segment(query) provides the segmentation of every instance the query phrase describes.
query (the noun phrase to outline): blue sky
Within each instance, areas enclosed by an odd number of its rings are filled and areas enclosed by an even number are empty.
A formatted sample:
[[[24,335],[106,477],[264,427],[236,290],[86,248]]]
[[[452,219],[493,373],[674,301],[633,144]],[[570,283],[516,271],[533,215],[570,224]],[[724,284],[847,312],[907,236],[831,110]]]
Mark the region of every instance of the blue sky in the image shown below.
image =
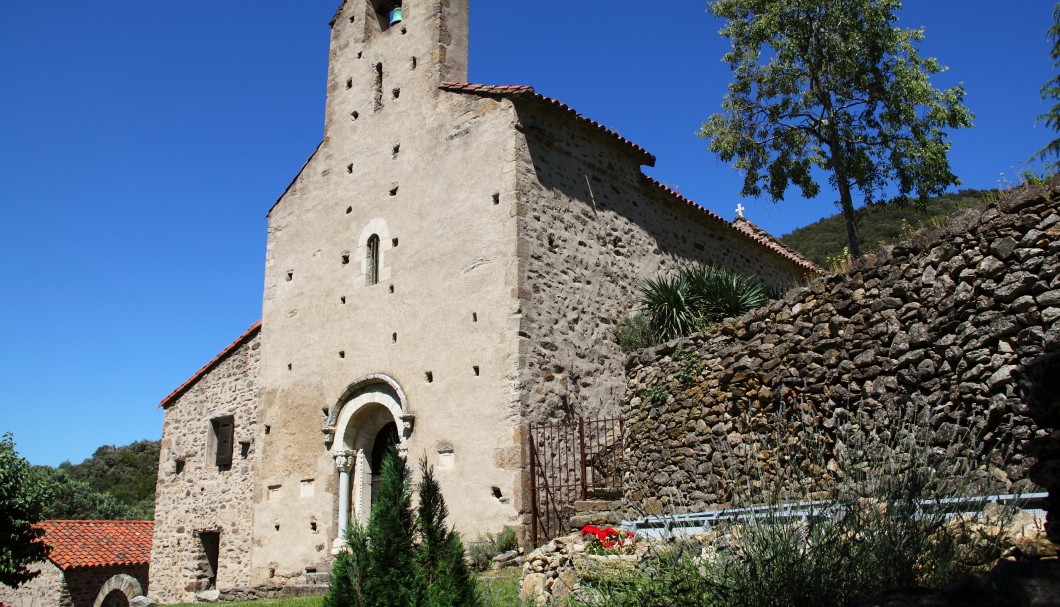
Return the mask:
[[[38,465],[83,460],[99,446],[161,436],[161,414],[155,404],[260,317],[266,223],[264,215],[321,139],[330,19],[340,0],[189,0],[174,3],[5,0],[0,3],[0,197],[3,213],[0,259],[4,259],[0,311],[0,432],[12,431],[20,453]],[[741,179],[694,135],[701,121],[718,109],[730,75],[720,58],[728,46],[700,0],[664,4],[614,0],[512,2],[476,0],[472,8],[470,80],[493,84],[528,84],[622,133],[659,157],[648,173],[728,218],[742,201],[751,220],[778,235],[835,212],[828,191],[817,201],[789,200],[779,204],[737,198]],[[1051,20],[1052,0],[908,1],[900,16],[902,25],[927,28],[921,54],[938,57],[951,70],[934,80],[940,88],[964,81],[976,127],[952,135],[951,165],[966,187],[995,188],[1003,172],[1012,181],[1021,163],[1053,136],[1034,120],[1045,109],[1037,90],[1053,74],[1045,32]]]

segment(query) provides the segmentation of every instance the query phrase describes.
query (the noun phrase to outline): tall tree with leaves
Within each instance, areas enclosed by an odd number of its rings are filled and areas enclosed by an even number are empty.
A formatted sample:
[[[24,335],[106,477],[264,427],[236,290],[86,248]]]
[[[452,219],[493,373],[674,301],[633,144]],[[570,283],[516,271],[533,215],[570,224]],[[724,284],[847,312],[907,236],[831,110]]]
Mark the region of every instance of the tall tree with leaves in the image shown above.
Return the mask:
[[[1050,56],[1058,73],[1041,87],[1041,97],[1043,101],[1053,100],[1054,104],[1048,111],[1037,118],[1055,131],[1060,131],[1060,1],[1053,8],[1053,17],[1054,21],[1047,33],[1053,44]],[[1047,171],[1060,171],[1060,138],[1055,138],[1033,156],[1032,160],[1039,159],[1045,161]],[[1050,164],[1046,161],[1050,156],[1054,159]]]
[[[465,559],[465,551],[459,534],[448,528],[446,521],[448,510],[433,471],[424,458],[420,462],[422,479],[419,488],[418,528],[421,542],[417,550],[417,560],[424,607],[476,607],[480,604],[475,580]]]
[[[712,115],[699,131],[715,153],[745,174],[741,194],[755,197],[767,192],[775,202],[782,200],[790,184],[798,185],[804,198],[819,195],[818,173],[823,170],[838,193],[852,255],[862,254],[853,196],[857,190],[865,204],[876,202],[893,186],[898,201],[925,200],[960,182],[949,168],[944,130],[971,126],[972,114],[963,106],[964,90],[959,86],[939,92],[928,79],[944,69],[934,58],[920,58],[915,45],[923,39],[923,31],[894,27],[901,0],[714,0],[707,10],[727,22],[720,33],[731,41],[732,50],[723,57],[735,74],[719,113]]]
[[[33,526],[41,520],[42,507],[47,498],[40,484],[31,476],[29,463],[16,452],[12,435],[6,432],[0,439],[0,583],[14,588],[36,577],[39,573],[29,569],[28,565],[46,559],[50,548],[40,541],[44,532]]]

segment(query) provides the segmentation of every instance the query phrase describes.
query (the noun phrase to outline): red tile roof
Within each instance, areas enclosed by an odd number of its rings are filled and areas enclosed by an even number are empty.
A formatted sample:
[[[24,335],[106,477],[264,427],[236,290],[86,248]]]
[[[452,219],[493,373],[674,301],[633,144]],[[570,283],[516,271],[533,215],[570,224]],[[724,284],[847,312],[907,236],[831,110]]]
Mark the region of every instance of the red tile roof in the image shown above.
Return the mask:
[[[167,396],[159,403],[158,407],[166,407],[172,404],[177,398],[183,394],[203,376],[219,364],[230,354],[240,346],[247,342],[262,329],[260,320],[255,323],[245,332],[192,376]]]
[[[39,526],[44,532],[43,541],[52,547],[48,559],[62,570],[81,567],[118,566],[129,566],[149,564],[154,527],[154,521],[76,521],[52,520],[40,522]]]
[[[656,157],[640,146],[622,136],[617,132],[597,122],[578,114],[574,109],[559,101],[536,93],[533,87],[524,85],[487,85],[467,83],[445,82],[440,85],[441,90],[485,96],[495,96],[511,98],[515,100],[527,100],[544,105],[564,113],[589,126],[607,135],[628,148],[638,157],[641,163],[650,166],[655,166]]]

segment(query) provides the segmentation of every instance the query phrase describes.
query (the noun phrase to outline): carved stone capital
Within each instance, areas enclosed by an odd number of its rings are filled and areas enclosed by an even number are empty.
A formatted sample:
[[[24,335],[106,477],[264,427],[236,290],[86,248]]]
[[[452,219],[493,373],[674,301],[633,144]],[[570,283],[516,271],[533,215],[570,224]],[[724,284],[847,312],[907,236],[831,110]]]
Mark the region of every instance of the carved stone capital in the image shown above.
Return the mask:
[[[411,435],[414,425],[415,419],[415,415],[411,413],[407,413],[402,415],[401,415],[400,419],[402,424],[403,433],[406,438]]]
[[[343,451],[335,452],[333,455],[336,467],[338,471],[347,473],[352,469],[355,459],[355,452],[346,450],[348,451]]]

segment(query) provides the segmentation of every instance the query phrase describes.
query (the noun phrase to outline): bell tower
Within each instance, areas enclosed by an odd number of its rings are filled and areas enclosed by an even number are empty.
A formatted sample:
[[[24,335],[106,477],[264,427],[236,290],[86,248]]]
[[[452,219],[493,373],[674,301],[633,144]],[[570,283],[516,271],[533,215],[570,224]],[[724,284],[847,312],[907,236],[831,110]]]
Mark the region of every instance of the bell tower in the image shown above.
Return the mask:
[[[438,85],[446,81],[466,81],[468,60],[469,0],[345,0],[332,21],[325,132],[326,137],[335,135],[337,128],[383,110],[397,100],[409,100],[401,105],[426,104],[438,96]]]

